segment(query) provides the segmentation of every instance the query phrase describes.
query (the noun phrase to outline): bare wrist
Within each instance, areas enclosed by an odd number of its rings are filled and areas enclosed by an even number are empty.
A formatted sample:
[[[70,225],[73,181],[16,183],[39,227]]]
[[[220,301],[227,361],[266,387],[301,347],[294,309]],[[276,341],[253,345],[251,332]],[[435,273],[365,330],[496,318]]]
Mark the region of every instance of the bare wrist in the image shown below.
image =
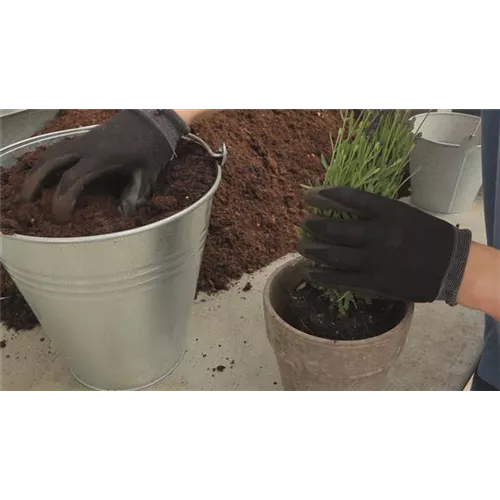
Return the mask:
[[[187,109],[183,109],[177,110],[176,108],[176,113],[189,125],[201,119],[211,115],[221,110],[207,110]]]
[[[500,320],[500,252],[492,248],[473,242],[470,251],[462,282],[458,296],[458,303],[469,308],[479,310]]]

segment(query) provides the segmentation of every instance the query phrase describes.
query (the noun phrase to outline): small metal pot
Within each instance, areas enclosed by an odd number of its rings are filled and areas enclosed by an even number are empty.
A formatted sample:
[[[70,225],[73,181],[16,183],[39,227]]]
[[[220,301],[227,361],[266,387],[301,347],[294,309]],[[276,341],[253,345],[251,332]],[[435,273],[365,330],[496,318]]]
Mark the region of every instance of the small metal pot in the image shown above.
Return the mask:
[[[439,112],[415,116],[415,127],[422,135],[411,154],[410,162],[411,180],[411,199],[413,204],[423,210],[436,214],[457,214],[471,209],[482,185],[481,130],[481,122],[479,117],[466,114]]]
[[[104,390],[128,390],[145,388],[159,381],[175,369],[184,354],[191,307],[195,293],[209,221],[213,197],[221,181],[221,168],[227,155],[224,145],[219,153],[212,153],[206,144],[194,135],[183,139],[198,142],[206,148],[208,154],[217,159],[217,177],[211,189],[198,201],[186,209],[166,219],[139,228],[118,233],[76,238],[47,238],[0,234],[0,260],[37,316],[45,333],[68,360],[73,376],[90,388]],[[22,141],[0,150],[0,167],[5,168],[15,163],[19,156],[34,149],[85,133],[93,127],[86,127],[46,135]]]

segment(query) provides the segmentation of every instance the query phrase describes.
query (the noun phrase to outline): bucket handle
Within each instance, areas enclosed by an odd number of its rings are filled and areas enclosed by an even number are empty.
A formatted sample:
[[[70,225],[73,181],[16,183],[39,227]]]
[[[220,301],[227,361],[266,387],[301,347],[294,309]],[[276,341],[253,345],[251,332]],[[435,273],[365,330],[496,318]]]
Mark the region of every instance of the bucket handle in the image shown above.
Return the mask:
[[[470,148],[470,143],[477,139],[478,133],[481,127],[482,122],[481,118],[480,118],[473,132],[469,135],[465,137],[465,138],[459,146],[458,152],[459,151],[464,156],[465,156],[464,151]]]
[[[228,151],[224,142],[217,152],[213,152],[207,143],[195,134],[189,133],[181,138],[187,141],[195,143],[199,145],[205,149],[209,156],[219,161],[220,166],[223,167],[227,160]]]
[[[478,123],[474,131],[470,137],[470,139],[475,138],[481,126],[482,121],[483,120],[479,119]]]
[[[474,130],[470,135],[466,136],[460,145],[457,151],[459,157],[464,158],[468,156],[469,152],[475,149],[479,146],[479,142],[477,142],[478,137],[478,133],[480,129],[482,122],[480,118]]]

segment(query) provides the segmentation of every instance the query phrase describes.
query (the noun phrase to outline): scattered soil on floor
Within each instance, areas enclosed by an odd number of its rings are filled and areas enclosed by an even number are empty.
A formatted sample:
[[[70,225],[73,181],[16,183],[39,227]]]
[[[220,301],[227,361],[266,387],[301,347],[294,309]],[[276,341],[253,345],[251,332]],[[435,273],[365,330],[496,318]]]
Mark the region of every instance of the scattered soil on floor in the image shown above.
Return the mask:
[[[404,302],[392,302],[377,300],[373,300],[371,304],[359,304],[357,308],[352,307],[347,313],[341,314],[317,288],[304,283],[291,292],[285,319],[289,324],[306,333],[325,339],[346,341],[359,340],[375,337],[392,329],[402,320],[405,314],[406,308]]]
[[[340,124],[340,117],[337,110],[233,110],[220,113],[197,124],[192,130],[216,149],[225,141],[229,152],[228,160],[224,168],[222,183],[214,199],[211,222],[199,279],[199,290],[211,293],[228,288],[232,281],[238,279],[245,273],[252,273],[295,249],[297,239],[296,228],[303,216],[302,190],[300,186],[321,176],[323,172],[319,155],[330,153],[330,133],[335,137]],[[100,123],[114,115],[117,110],[64,110],[39,133],[43,133]],[[34,325],[8,322],[8,318],[19,315],[20,311],[5,314],[2,310],[2,321],[17,329]],[[16,295],[14,284],[9,280],[2,280],[2,295]],[[2,303],[2,309],[19,308],[19,300],[9,300]],[[43,222],[43,218],[30,225],[32,232],[40,230],[39,224]],[[74,230],[84,234],[84,229],[80,226]],[[23,226],[30,226],[29,217]],[[28,316],[31,311],[23,311]],[[75,218],[72,225],[77,226]],[[5,287],[3,281],[9,281]]]

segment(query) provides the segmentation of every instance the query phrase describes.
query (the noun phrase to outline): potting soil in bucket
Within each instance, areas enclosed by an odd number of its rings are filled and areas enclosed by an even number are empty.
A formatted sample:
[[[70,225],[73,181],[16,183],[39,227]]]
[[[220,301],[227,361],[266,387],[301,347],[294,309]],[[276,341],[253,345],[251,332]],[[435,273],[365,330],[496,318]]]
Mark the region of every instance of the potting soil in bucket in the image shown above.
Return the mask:
[[[414,129],[420,133],[421,137],[417,142],[410,160],[412,204],[426,211],[437,214],[449,214],[460,213],[471,209],[482,185],[480,118],[460,113],[432,113],[416,115]]]
[[[212,198],[220,182],[221,168],[201,146],[183,141],[177,152],[177,159],[161,172],[154,197],[132,217],[123,217],[118,210],[119,192],[127,180],[112,176],[97,181],[87,188],[79,199],[71,223],[62,226],[52,223],[51,210],[52,198],[58,179],[45,188],[35,203],[22,203],[18,195],[24,180],[46,147],[58,141],[87,131],[81,129],[39,137],[5,148],[0,153],[1,171],[1,261],[38,318],[45,332],[68,361],[74,376],[89,387],[108,390],[138,389],[155,383],[174,369],[184,353],[190,309],[194,297],[209,220]]]

